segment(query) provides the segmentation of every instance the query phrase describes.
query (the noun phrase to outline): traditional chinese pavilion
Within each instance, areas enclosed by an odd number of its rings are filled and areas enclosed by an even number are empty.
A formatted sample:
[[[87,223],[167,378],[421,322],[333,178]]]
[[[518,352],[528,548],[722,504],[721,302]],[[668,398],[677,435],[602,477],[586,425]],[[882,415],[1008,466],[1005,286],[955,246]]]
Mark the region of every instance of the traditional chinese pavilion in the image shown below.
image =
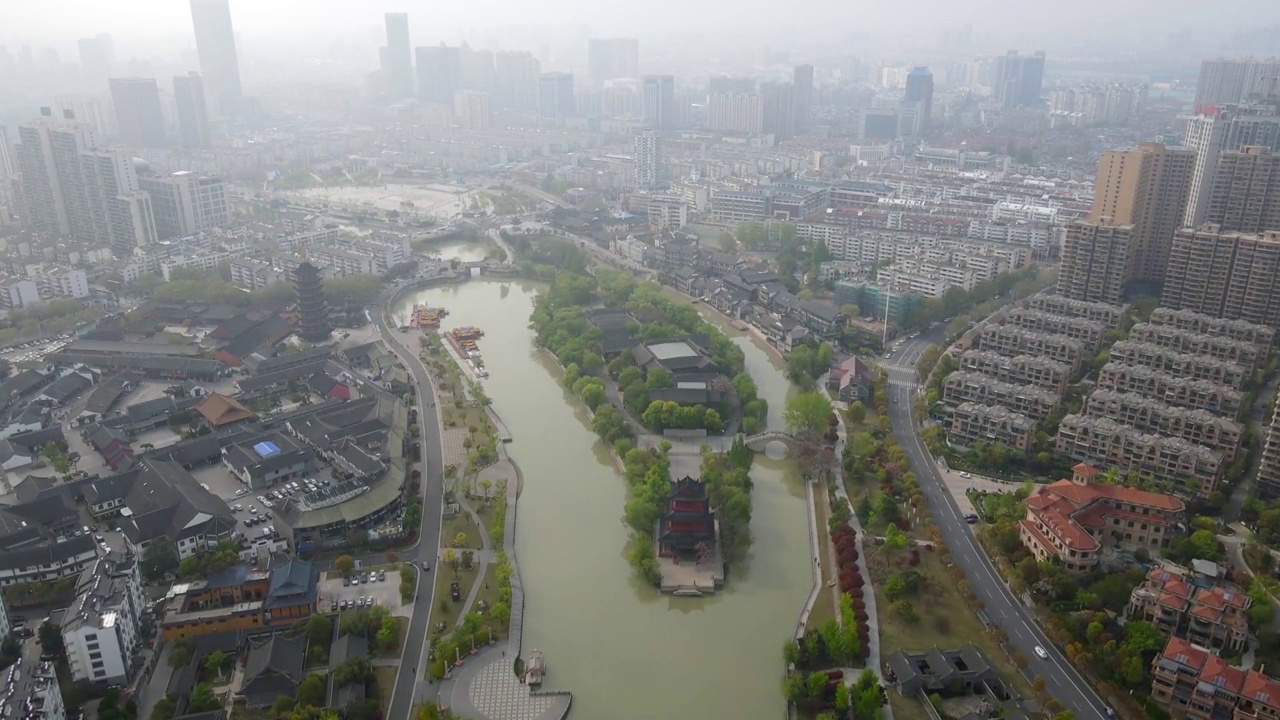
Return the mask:
[[[658,556],[679,561],[698,561],[710,556],[716,551],[717,531],[714,515],[710,508],[705,486],[700,480],[687,476],[672,482],[666,509],[658,521],[656,534]]]

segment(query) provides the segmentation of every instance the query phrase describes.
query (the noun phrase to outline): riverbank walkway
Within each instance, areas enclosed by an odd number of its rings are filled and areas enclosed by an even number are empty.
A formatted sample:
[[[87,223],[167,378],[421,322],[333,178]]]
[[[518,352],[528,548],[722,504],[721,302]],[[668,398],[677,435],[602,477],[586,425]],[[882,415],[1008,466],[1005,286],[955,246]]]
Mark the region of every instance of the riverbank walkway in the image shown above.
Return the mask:
[[[511,613],[508,639],[480,650],[451,672],[450,677],[441,682],[439,701],[456,715],[474,720],[562,720],[569,712],[573,696],[568,691],[532,690],[514,673],[514,663],[522,649],[523,617],[525,600],[515,545],[518,499],[524,479],[518,466],[508,455],[502,443],[498,447],[499,461],[481,471],[481,477],[505,481],[508,506],[504,524],[503,548],[511,565]],[[470,609],[484,576],[480,573],[470,592],[461,617]],[[490,547],[487,529],[480,525],[486,547]]]

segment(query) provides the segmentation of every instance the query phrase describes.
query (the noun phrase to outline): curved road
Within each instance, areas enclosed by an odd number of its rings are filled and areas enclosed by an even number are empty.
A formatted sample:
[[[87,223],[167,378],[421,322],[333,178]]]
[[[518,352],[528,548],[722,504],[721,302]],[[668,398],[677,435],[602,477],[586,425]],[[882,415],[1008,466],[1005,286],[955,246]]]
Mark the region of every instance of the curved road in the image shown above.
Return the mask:
[[[918,384],[914,366],[934,335],[942,336],[943,327],[904,343],[887,361],[890,380],[889,393],[894,402],[889,409],[895,436],[907,456],[930,506],[933,519],[952,554],[952,560],[964,570],[970,588],[983,604],[983,611],[988,621],[1004,630],[1012,646],[1028,660],[1021,671],[1030,678],[1044,676],[1047,692],[1080,720],[1108,718],[1108,707],[1047,638],[1024,607],[1014,597],[972,535],[951,494],[946,487],[937,466],[920,437],[918,428],[912,417],[911,406]],[[1034,652],[1037,646],[1045,649],[1049,658],[1043,660]]]
[[[420,581],[404,643],[404,648],[386,718],[390,720],[409,720],[414,706],[435,695],[436,686],[422,682],[426,667],[427,639],[435,586],[434,577],[442,522],[443,474],[442,450],[434,387],[417,357],[417,349],[404,346],[398,329],[387,325],[385,316],[386,306],[384,296],[372,318],[382,339],[402,360],[413,376],[419,396],[419,424],[423,463],[422,473],[423,507],[418,543],[400,553],[402,559],[413,562],[419,569]],[[421,570],[423,561],[430,563],[432,570],[426,573]]]

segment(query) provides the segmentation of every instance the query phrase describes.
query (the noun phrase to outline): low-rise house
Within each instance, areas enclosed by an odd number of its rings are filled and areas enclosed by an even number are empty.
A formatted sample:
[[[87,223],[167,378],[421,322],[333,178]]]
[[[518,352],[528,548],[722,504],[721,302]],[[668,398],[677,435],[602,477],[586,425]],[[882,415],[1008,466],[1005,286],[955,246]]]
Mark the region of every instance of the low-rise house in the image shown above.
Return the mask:
[[[828,376],[828,390],[837,394],[839,400],[843,402],[851,402],[856,400],[865,402],[869,400],[874,383],[875,377],[874,371],[864,362],[855,356],[850,358],[831,370]]]
[[[305,638],[288,639],[276,632],[263,644],[251,644],[248,652],[240,694],[248,707],[256,708],[269,707],[281,696],[294,697],[304,676]]]
[[[1192,720],[1268,720],[1280,716],[1280,681],[1253,669],[1245,670],[1231,665],[1207,649],[1179,637],[1171,636],[1162,651],[1153,659],[1151,697],[1174,717]]]
[[[1197,565],[1204,564],[1213,567],[1212,573],[1195,572],[1173,564],[1153,568],[1141,584],[1132,591],[1127,611],[1130,616],[1144,619],[1166,632],[1182,637],[1199,646],[1231,652],[1243,652],[1251,638],[1248,626],[1248,610],[1252,603],[1246,592],[1241,588],[1220,578],[1216,564],[1196,560]]]
[[[95,425],[81,434],[84,438],[96,452],[100,454],[109,467],[113,470],[118,470],[131,464],[134,453],[128,435],[119,430],[101,425]]]
[[[264,490],[275,484],[298,479],[306,475],[314,466],[314,459],[311,453],[288,437],[275,431],[225,445],[222,450],[223,464],[230,473],[253,490]]]
[[[195,408],[210,428],[216,430],[230,425],[255,419],[256,415],[237,400],[233,398],[214,392],[205,397]]]

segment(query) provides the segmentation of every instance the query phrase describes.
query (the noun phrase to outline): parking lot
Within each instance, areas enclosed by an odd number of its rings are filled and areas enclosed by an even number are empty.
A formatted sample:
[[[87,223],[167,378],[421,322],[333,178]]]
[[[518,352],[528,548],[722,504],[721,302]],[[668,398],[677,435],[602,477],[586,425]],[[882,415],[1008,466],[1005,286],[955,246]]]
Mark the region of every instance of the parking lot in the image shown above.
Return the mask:
[[[351,608],[358,598],[367,597],[372,599],[374,604],[386,607],[392,615],[408,617],[410,612],[400,603],[400,574],[398,570],[384,570],[385,579],[369,583],[363,582],[344,587],[343,580],[332,571],[326,575],[334,575],[320,581],[318,590],[320,611],[328,612],[332,610],[332,601],[337,600],[341,609],[341,603],[345,600],[347,608]],[[356,571],[358,575],[367,576],[367,571]]]

